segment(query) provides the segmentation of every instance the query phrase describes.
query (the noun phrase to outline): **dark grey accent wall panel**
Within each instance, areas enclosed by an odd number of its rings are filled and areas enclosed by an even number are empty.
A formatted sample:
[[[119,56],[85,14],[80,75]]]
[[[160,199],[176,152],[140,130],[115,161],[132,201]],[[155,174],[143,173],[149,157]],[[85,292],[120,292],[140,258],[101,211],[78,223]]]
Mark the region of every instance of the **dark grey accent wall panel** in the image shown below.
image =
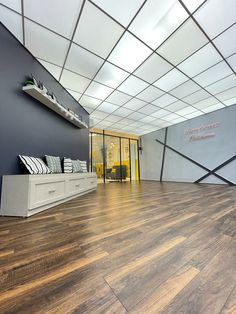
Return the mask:
[[[63,118],[22,91],[22,86],[28,74],[32,74],[38,79],[43,82],[49,91],[53,91],[60,102],[84,117],[87,124],[89,119],[88,113],[59,83],[15,38],[0,22],[0,178],[5,174],[18,174],[22,172],[17,156],[23,154],[41,157],[47,154],[77,158],[88,161],[89,157],[89,133],[88,129],[79,129]]]

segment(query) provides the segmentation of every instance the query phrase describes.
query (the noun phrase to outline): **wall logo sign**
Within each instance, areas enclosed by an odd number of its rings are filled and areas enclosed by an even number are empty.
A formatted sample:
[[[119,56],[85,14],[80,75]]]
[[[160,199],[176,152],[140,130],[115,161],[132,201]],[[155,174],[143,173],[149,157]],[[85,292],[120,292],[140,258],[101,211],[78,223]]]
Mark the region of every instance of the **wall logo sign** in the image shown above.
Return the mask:
[[[194,128],[189,128],[184,131],[184,135],[189,136],[189,141],[192,142],[196,141],[203,140],[215,137],[215,134],[214,129],[219,127],[220,125],[220,123],[218,122],[214,122],[216,123],[213,123],[205,125],[201,125],[200,127]]]

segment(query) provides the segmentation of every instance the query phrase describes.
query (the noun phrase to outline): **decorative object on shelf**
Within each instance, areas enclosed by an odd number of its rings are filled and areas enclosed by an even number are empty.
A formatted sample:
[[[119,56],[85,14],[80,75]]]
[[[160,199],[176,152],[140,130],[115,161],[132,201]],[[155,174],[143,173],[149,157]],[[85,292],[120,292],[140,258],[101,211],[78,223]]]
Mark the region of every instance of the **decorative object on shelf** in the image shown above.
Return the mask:
[[[22,90],[49,108],[63,117],[74,125],[79,128],[88,128],[88,125],[83,121],[77,117],[75,113],[73,114],[67,110],[64,106],[60,104],[55,100],[56,98],[54,94],[54,99],[52,99],[52,97],[47,94],[43,92],[44,91],[33,84],[31,82],[29,85],[23,86]]]
[[[39,87],[42,91],[42,93],[47,95],[48,91],[47,89],[42,82],[39,82]]]
[[[35,86],[39,87],[39,84],[35,77],[34,78],[33,74],[31,74],[31,78]]]

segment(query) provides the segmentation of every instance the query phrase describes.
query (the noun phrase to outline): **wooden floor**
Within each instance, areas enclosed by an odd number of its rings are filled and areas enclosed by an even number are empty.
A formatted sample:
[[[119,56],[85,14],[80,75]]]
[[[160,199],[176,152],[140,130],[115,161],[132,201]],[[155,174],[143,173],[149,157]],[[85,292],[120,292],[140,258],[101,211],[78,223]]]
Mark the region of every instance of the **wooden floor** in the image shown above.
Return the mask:
[[[191,314],[236,313],[236,187],[171,183],[143,182],[141,183],[111,183],[99,186],[98,191],[76,199],[28,219],[0,218],[0,313],[64,313],[156,313],[187,313]]]

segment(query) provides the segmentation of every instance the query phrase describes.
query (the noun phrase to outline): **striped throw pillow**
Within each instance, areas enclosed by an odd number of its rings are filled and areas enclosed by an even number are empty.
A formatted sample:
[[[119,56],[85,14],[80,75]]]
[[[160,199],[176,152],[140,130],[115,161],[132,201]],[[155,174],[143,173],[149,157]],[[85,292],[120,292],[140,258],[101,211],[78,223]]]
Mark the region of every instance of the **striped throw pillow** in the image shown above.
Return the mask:
[[[87,161],[80,161],[81,166],[82,168],[82,172],[87,173],[88,172],[87,169]]]
[[[45,155],[46,160],[48,168],[50,169],[51,173],[62,173],[62,171],[60,157],[51,156]]]
[[[72,160],[73,172],[75,173],[79,173],[83,172],[82,167],[80,161],[81,160]]]
[[[65,158],[64,156],[64,173],[71,173],[73,172],[73,168],[72,161],[70,158]]]
[[[30,157],[30,156],[19,155],[19,157],[22,162],[26,168],[29,172],[31,174],[47,174],[51,173],[50,169],[47,166],[43,161],[41,158]]]

